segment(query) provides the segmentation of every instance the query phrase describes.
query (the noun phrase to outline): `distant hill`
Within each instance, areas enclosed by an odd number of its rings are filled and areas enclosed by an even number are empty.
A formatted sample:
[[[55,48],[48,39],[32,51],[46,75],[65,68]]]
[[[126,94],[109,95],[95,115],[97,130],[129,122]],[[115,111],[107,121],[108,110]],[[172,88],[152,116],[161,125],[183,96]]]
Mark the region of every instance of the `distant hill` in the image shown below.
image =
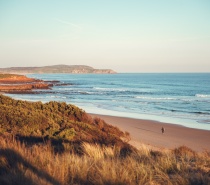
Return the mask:
[[[30,73],[73,73],[77,74],[84,73],[89,73],[106,74],[111,74],[116,73],[116,72],[110,69],[95,69],[89,66],[81,65],[52,65],[52,66],[34,67],[16,67],[4,68],[0,68],[0,73],[25,73],[23,74]]]

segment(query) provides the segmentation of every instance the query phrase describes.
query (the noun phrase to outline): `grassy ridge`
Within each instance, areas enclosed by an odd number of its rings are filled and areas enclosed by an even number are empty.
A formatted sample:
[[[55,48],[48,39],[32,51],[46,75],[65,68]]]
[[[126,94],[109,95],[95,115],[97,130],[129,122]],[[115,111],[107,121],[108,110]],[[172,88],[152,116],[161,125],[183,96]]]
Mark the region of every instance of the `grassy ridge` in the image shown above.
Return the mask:
[[[17,136],[21,139],[24,139],[27,143],[29,140],[34,143],[45,140],[51,140],[55,145],[55,149],[61,150],[70,147],[67,145],[72,145],[72,143],[76,143],[79,145],[83,142],[96,143],[102,145],[108,146],[112,146],[116,145],[122,147],[126,147],[129,151],[132,147],[125,143],[121,138],[125,138],[129,135],[121,131],[117,128],[107,124],[102,120],[98,118],[93,118],[77,107],[73,105],[67,104],[63,102],[49,102],[44,104],[41,102],[30,102],[13,99],[0,94],[0,134]]]

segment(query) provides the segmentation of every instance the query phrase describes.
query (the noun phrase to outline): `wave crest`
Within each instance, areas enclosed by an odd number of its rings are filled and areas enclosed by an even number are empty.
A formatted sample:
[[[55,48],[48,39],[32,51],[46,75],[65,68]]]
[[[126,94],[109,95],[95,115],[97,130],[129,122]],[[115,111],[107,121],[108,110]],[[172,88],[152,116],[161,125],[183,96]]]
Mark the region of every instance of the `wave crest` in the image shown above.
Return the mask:
[[[210,94],[197,94],[194,96],[201,98],[210,98]]]
[[[162,97],[149,97],[139,96],[134,97],[138,99],[142,99],[155,100],[176,100],[176,98],[164,97],[166,98]]]

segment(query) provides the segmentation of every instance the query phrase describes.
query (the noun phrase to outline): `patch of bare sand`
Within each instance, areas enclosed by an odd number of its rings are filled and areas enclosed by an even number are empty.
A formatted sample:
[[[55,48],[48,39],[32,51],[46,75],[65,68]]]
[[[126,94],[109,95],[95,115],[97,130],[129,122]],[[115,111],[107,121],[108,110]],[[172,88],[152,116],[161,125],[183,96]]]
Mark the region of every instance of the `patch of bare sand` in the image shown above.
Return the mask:
[[[161,150],[166,149],[173,149],[180,146],[184,145],[198,152],[202,152],[202,151],[206,150],[210,151],[210,131],[190,128],[185,127],[173,124],[165,123],[154,121],[137,119],[120,117],[112,116],[102,115],[90,114],[94,117],[99,117],[104,120],[111,125],[116,126],[123,131],[129,132],[131,136],[131,140],[129,143],[133,145],[138,148],[144,147],[145,145],[150,148],[155,149]],[[160,128],[165,127],[165,132],[163,135]]]

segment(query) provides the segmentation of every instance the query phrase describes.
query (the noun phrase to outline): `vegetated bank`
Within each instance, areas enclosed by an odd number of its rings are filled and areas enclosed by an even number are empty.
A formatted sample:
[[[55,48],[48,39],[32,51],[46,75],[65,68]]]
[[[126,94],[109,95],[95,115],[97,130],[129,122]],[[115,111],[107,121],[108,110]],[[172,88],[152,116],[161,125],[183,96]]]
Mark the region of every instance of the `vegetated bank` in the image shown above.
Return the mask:
[[[65,184],[151,184],[208,184],[210,181],[210,152],[204,152],[199,154],[184,146],[175,149],[171,151],[153,151],[143,146],[139,151],[126,142],[129,138],[129,134],[121,131],[117,128],[110,125],[98,118],[93,118],[77,107],[63,102],[49,102],[44,104],[41,102],[31,102],[15,100],[0,94],[0,184]]]
[[[66,147],[78,145],[78,153],[81,142],[96,143],[100,145],[111,146],[120,146],[120,148],[127,148],[128,151],[132,149],[132,147],[120,138],[127,138],[128,134],[121,131],[117,128],[106,123],[102,120],[98,118],[93,118],[87,114],[81,109],[73,105],[67,104],[64,102],[50,102],[46,103],[38,102],[31,102],[19,100],[15,100],[0,94],[0,133],[13,136],[26,141],[35,142],[51,140],[54,145],[56,151],[61,152]]]

